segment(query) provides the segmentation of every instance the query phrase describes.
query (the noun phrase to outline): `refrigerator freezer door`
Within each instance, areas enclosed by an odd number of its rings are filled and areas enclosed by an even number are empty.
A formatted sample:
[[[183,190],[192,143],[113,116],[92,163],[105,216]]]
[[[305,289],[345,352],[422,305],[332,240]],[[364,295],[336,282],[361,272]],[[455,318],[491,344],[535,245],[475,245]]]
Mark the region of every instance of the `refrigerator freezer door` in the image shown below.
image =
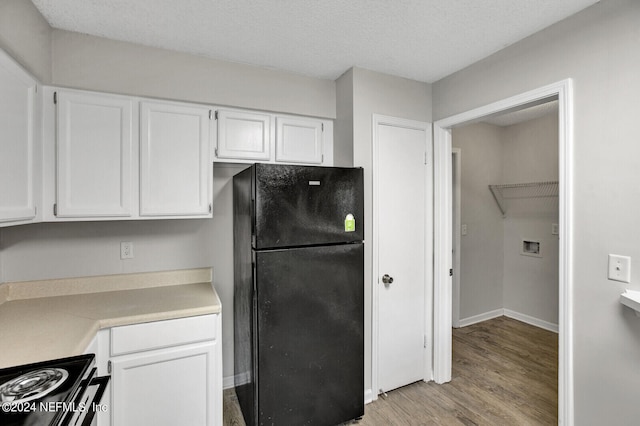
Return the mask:
[[[255,188],[255,206],[254,219],[256,240],[255,249],[301,246],[360,241],[364,240],[363,170],[359,168],[344,168],[256,164],[254,170]]]
[[[256,380],[258,404],[257,424],[294,425],[334,425],[362,416],[364,412],[364,312],[363,243],[256,252],[256,273],[258,348]]]

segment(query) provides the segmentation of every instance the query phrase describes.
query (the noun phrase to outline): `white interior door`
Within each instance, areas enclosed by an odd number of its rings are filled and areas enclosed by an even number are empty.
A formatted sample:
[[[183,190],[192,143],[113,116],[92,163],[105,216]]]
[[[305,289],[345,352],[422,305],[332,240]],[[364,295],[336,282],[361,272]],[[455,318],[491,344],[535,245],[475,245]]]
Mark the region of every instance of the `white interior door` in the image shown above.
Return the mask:
[[[431,204],[431,173],[430,124],[391,119],[391,123],[377,121],[376,126],[375,196],[376,226],[377,269],[378,321],[378,390],[387,391],[427,378],[431,360],[426,330],[428,325],[427,304],[431,304],[431,243]]]

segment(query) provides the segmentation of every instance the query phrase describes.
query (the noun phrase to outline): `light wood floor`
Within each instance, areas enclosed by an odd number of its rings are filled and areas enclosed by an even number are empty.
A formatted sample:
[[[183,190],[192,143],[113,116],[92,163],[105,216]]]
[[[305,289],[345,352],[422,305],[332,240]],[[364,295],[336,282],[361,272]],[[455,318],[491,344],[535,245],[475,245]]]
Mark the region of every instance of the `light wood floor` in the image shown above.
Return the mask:
[[[466,327],[453,330],[452,382],[442,385],[420,382],[389,392],[386,398],[381,397],[365,407],[365,417],[356,423],[360,426],[419,425],[557,425],[557,401],[558,343],[557,334],[505,317],[501,317]],[[224,400],[224,425],[245,426],[233,390],[226,390]]]

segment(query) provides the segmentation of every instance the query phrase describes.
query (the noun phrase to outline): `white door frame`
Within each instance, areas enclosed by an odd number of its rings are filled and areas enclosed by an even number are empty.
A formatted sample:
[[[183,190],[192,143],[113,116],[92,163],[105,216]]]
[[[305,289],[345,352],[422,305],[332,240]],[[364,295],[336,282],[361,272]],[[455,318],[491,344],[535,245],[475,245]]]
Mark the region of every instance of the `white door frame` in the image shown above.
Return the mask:
[[[451,167],[451,128],[497,113],[505,113],[529,104],[543,103],[552,98],[557,97],[559,104],[558,138],[559,160],[559,355],[558,387],[559,425],[573,425],[573,358],[572,329],[573,245],[573,203],[572,199],[573,189],[573,91],[571,78],[434,122],[434,310],[434,380],[438,383],[451,381],[452,340],[451,329],[452,289],[449,271],[452,266],[451,245],[452,232]]]
[[[452,323],[453,327],[460,327],[460,303],[461,253],[461,165],[461,148],[452,148],[452,163],[455,163],[455,167],[452,185],[455,186],[455,197],[452,198],[452,225],[457,226],[453,230],[452,237],[455,242],[454,246],[456,250],[452,260],[453,275],[452,278]]]
[[[425,131],[426,138],[425,145],[425,160],[428,164],[432,164],[433,151],[431,123],[373,114],[372,119],[372,184],[373,188],[372,193],[373,206],[372,213],[372,265],[371,292],[372,320],[371,343],[371,389],[365,393],[365,402],[370,402],[377,399],[379,388],[378,384],[379,324],[379,288],[378,284],[379,274],[378,240],[379,218],[378,210],[380,201],[378,194],[379,185],[378,180],[379,173],[377,171],[380,163],[379,154],[379,145],[377,127],[381,125],[389,125]],[[427,237],[433,234],[433,185],[428,181],[432,176],[428,172],[424,174],[426,181],[425,190],[425,263],[425,317],[424,328],[426,336],[429,336],[433,326],[433,316],[431,312],[433,304],[433,294],[431,282],[433,275],[433,245]],[[430,345],[426,344],[425,353],[425,369],[423,381],[433,380],[433,360]]]

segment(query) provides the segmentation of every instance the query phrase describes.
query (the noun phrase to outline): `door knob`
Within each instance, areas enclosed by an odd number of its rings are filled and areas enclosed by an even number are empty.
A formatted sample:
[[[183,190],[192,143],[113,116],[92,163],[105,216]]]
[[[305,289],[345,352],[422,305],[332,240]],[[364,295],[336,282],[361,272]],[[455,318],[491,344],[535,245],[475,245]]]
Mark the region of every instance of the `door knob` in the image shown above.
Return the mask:
[[[393,277],[392,277],[387,274],[385,274],[384,276],[383,274],[382,281],[383,283],[388,285],[389,284],[393,283]]]

